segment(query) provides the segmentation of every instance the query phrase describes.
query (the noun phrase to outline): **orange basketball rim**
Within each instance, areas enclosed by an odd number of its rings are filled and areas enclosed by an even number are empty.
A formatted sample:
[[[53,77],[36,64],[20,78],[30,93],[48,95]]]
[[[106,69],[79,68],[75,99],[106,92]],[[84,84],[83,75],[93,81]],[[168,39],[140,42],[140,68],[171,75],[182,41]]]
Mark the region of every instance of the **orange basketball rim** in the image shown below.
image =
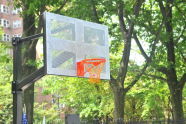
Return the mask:
[[[89,78],[90,82],[95,83],[99,83],[100,81],[100,75],[102,71],[106,61],[106,59],[102,58],[94,58],[90,59],[85,59],[79,62],[77,62],[77,76],[81,77],[85,77],[83,76],[87,73],[89,73]]]

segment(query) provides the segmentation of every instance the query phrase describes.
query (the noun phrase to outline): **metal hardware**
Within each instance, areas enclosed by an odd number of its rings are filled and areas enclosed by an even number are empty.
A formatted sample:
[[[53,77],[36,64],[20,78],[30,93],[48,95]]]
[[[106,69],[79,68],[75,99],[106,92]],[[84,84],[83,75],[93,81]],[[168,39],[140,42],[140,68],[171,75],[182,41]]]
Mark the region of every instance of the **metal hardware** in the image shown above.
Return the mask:
[[[12,45],[15,46],[21,42],[21,38],[19,37],[13,37],[12,40]]]
[[[26,42],[31,40],[38,39],[38,38],[43,36],[43,33],[38,34],[33,35],[23,38],[21,38],[21,42]]]
[[[17,82],[16,81],[12,81],[12,94],[15,94],[17,90]]]
[[[28,88],[31,84],[35,82],[39,79],[45,75],[45,69],[46,68],[42,67],[41,68],[37,70],[27,77],[18,83],[16,88],[18,89],[16,90],[23,90]]]

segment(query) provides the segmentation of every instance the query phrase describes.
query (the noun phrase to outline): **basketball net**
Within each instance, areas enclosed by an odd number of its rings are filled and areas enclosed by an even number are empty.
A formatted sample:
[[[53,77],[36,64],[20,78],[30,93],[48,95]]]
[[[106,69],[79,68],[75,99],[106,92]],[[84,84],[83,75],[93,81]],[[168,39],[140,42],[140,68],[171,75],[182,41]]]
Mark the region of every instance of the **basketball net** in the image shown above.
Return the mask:
[[[106,60],[101,58],[95,58],[93,59],[86,59],[79,62],[77,62],[77,76],[84,76],[88,71],[89,75],[89,81],[92,83],[99,83],[100,81],[100,75],[102,71],[105,64]]]

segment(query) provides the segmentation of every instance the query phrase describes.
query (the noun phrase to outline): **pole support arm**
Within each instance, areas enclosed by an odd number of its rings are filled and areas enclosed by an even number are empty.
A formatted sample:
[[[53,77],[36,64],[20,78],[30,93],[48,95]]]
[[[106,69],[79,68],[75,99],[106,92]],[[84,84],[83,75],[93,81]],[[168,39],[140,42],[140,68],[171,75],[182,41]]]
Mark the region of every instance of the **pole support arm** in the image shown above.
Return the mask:
[[[38,38],[43,36],[43,33],[39,33],[41,34],[37,34],[23,38],[19,37],[13,37],[12,40],[12,45],[15,46],[22,42],[27,42],[35,39],[39,39]]]

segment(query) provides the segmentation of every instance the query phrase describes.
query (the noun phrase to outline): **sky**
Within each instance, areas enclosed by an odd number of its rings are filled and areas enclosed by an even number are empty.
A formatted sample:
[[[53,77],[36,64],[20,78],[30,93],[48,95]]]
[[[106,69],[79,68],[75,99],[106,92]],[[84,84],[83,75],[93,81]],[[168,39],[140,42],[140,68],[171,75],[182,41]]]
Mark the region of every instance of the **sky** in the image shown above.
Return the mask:
[[[142,65],[145,61],[144,57],[140,54],[140,50],[139,50],[137,45],[133,39],[132,41],[131,49],[130,60],[131,60],[135,61],[137,65]],[[145,52],[148,48],[148,44],[144,42],[141,43],[143,48],[144,48]]]

